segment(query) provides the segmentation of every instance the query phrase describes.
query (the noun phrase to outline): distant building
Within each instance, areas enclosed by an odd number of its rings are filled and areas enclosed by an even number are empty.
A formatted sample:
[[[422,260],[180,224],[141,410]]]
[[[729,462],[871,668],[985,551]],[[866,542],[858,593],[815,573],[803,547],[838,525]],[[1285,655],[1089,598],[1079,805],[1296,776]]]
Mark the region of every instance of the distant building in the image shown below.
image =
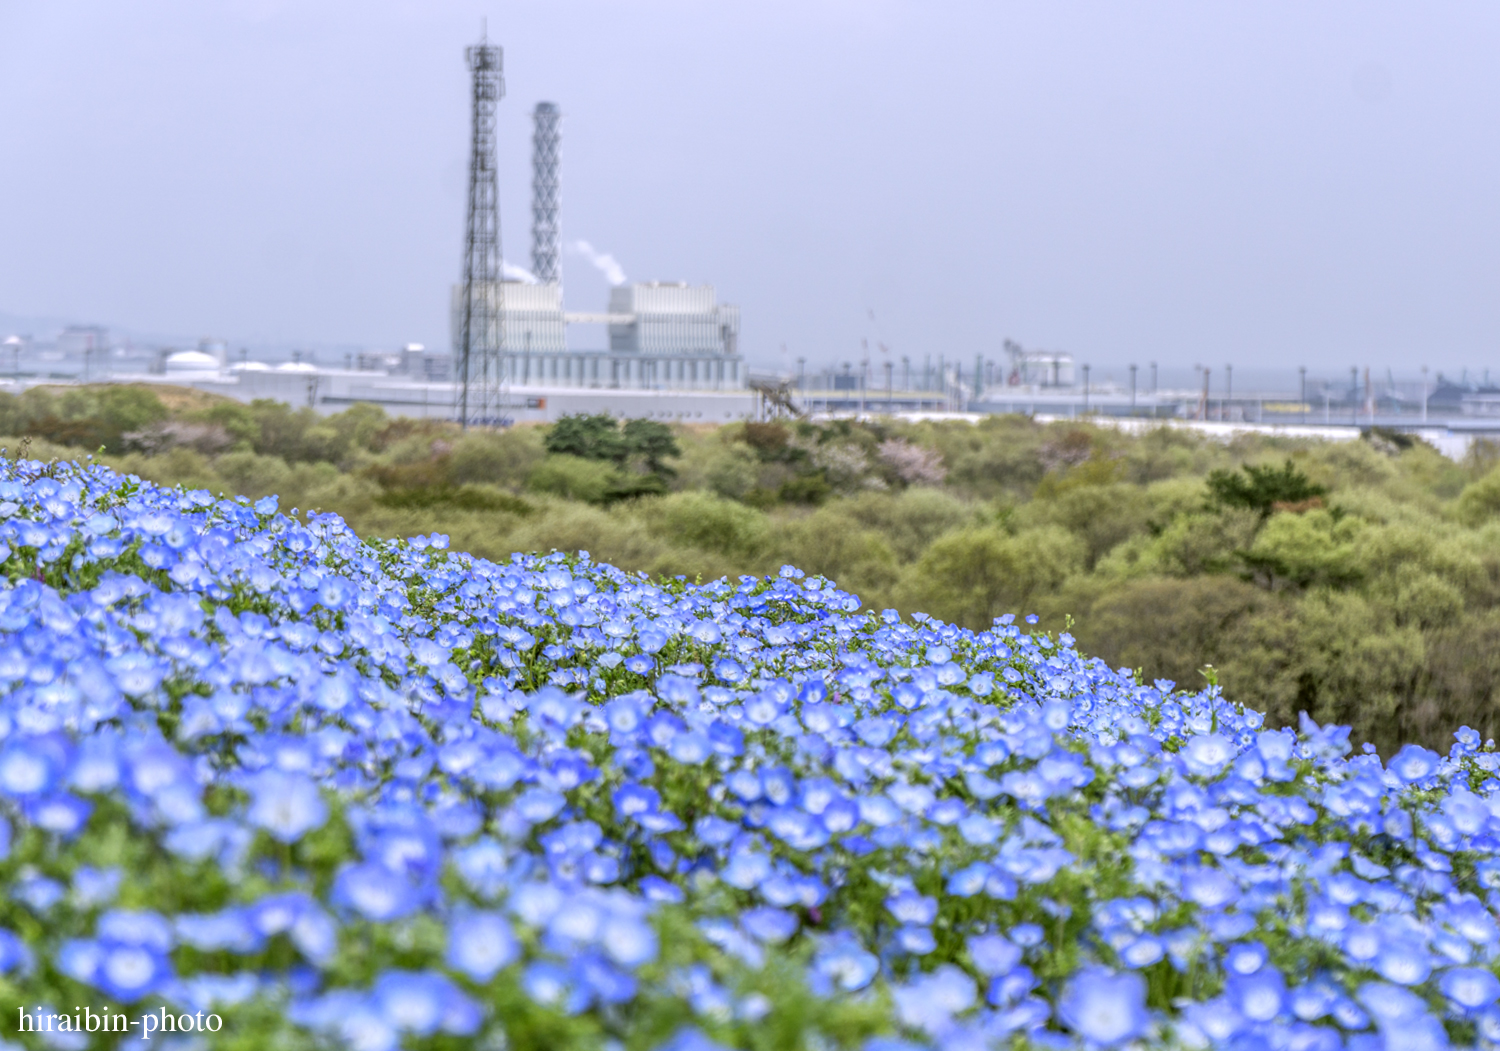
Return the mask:
[[[610,351],[620,353],[698,357],[734,357],[738,355],[739,312],[737,307],[717,304],[715,288],[710,285],[691,286],[684,283],[651,282],[616,286],[610,292],[609,313],[622,319],[609,325]]]
[[[160,371],[166,375],[184,377],[217,376],[224,367],[217,355],[201,350],[185,350],[165,353],[162,358]]]
[[[451,379],[453,356],[429,351],[423,344],[411,343],[405,345],[400,353],[398,371],[415,381],[430,382],[441,382]]]
[[[70,358],[75,357],[79,358],[107,350],[110,344],[108,331],[104,326],[87,325],[69,325],[57,338],[54,349],[60,354]]]
[[[1026,349],[1008,339],[1004,346],[1010,360],[1005,385],[1039,388],[1072,387],[1075,382],[1075,369],[1073,356],[1066,352]]]
[[[498,317],[489,333],[470,330],[470,355],[487,346],[501,348],[506,383],[521,387],[674,390],[741,389],[746,384],[743,360],[738,354],[739,308],[718,303],[714,286],[691,286],[681,283],[640,283],[614,287],[606,314],[564,312],[560,285],[503,281],[490,287]],[[571,323],[606,324],[609,334],[609,350],[569,350],[565,327]],[[461,285],[454,288],[451,314],[453,354],[444,360],[450,364],[462,357],[464,297]]]
[[[561,287],[555,284],[528,284],[517,281],[503,281],[491,285],[488,291],[500,328],[487,333],[471,330],[470,343],[472,348],[500,345],[507,353],[561,353],[566,351],[566,321],[563,310]],[[462,352],[464,296],[461,284],[453,289],[451,327],[455,357]]]

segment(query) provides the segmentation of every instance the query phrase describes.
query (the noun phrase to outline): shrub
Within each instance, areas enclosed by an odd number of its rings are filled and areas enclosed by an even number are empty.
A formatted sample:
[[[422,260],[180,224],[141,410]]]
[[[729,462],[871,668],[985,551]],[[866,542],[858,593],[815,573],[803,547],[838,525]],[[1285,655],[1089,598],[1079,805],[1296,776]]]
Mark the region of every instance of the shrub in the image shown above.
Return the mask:
[[[1353,519],[1341,519],[1325,510],[1313,510],[1303,514],[1283,514],[1275,516],[1262,528],[1250,548],[1241,555],[1246,564],[1273,586],[1279,581],[1303,587],[1316,583],[1343,585],[1357,581],[1363,572],[1360,546],[1363,523]]]
[[[1004,613],[1030,612],[1033,601],[1043,593],[1058,588],[1069,574],[1081,570],[1085,555],[1084,546],[1065,530],[1051,525],[1012,535],[996,526],[973,526],[938,538],[902,580],[902,594],[905,605],[980,631]]]
[[[1130,536],[1148,530],[1150,507],[1142,487],[1120,483],[1068,487],[1045,498],[1040,497],[1017,511],[1017,522],[1029,525],[1055,524],[1063,527],[1083,541],[1085,548],[1085,566],[1089,569],[1110,550]]]
[[[643,513],[653,534],[674,544],[683,544],[703,550],[735,555],[754,557],[760,553],[768,537],[768,520],[763,513],[717,496],[698,493],[672,494],[652,503]]]
[[[919,487],[893,493],[864,492],[842,504],[844,511],[862,525],[880,533],[902,564],[914,563],[929,545],[940,536],[968,524],[975,516],[975,507],[944,491],[925,487]]]
[[[554,454],[547,456],[532,469],[528,479],[528,487],[535,491],[593,504],[602,504],[619,478],[617,470],[610,464],[569,455]]]
[[[454,442],[449,458],[451,477],[456,484],[484,483],[516,490],[524,487],[531,472],[545,455],[540,427],[517,426],[498,431],[472,429]]]
[[[823,507],[805,517],[779,520],[772,537],[772,564],[789,564],[842,583],[851,592],[859,595],[867,604],[878,608],[890,604],[900,572],[895,556],[880,533],[862,527],[838,507]]]
[[[935,450],[924,448],[901,438],[893,438],[882,441],[878,447],[878,455],[883,464],[904,484],[913,485],[938,486],[945,480],[947,473],[940,454]]]
[[[1500,516],[1500,467],[1496,467],[1481,478],[1464,487],[1458,498],[1456,512],[1460,521],[1471,527],[1477,527]]]
[[[1274,600],[1252,585],[1233,578],[1199,577],[1186,579],[1152,578],[1125,581],[1108,590],[1086,611],[1081,610],[1075,630],[1081,645],[1115,666],[1142,670],[1145,682],[1166,678],[1188,689],[1199,688],[1205,681],[1200,671],[1207,665],[1223,668],[1244,641],[1242,629],[1246,621],[1270,608]]]
[[[722,450],[709,462],[704,473],[704,481],[709,489],[720,496],[738,500],[755,487],[758,479],[758,464],[754,455],[748,451],[737,447],[731,447]]]

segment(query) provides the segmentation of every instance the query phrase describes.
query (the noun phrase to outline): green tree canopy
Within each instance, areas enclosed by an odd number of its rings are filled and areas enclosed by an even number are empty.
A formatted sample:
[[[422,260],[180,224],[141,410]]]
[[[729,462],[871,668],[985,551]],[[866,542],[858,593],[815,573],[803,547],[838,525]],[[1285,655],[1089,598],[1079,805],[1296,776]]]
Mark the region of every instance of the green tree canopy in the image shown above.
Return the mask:
[[[1314,483],[1288,459],[1282,467],[1244,465],[1240,472],[1219,469],[1211,472],[1207,480],[1211,503],[1217,506],[1256,510],[1263,518],[1269,516],[1278,504],[1300,504],[1327,494],[1327,488]]]
[[[614,417],[604,413],[563,416],[550,428],[543,442],[547,453],[572,456],[587,460],[610,462],[622,467],[635,460],[650,474],[662,479],[673,477],[675,473],[663,460],[682,455],[673,434],[668,425],[645,419],[631,419],[621,428]],[[653,485],[652,491],[662,490],[661,485]]]
[[[668,477],[675,475],[675,471],[663,462],[666,457],[679,457],[681,453],[671,429],[666,424],[644,419],[631,419],[624,425],[622,437],[629,457],[638,457],[652,474]]]
[[[544,440],[544,447],[548,453],[573,456],[588,460],[622,463],[629,451],[615,418],[605,413],[595,414],[578,414],[561,417],[549,430]]]

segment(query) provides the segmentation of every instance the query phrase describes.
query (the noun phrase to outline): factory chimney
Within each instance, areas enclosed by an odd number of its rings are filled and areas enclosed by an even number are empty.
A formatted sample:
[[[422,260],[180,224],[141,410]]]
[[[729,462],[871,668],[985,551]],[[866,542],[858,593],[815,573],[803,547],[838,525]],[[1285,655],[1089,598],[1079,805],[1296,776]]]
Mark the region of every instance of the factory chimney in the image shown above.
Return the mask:
[[[560,110],[553,102],[539,102],[534,110],[532,205],[532,270],[539,282],[546,284],[560,284],[559,178]]]

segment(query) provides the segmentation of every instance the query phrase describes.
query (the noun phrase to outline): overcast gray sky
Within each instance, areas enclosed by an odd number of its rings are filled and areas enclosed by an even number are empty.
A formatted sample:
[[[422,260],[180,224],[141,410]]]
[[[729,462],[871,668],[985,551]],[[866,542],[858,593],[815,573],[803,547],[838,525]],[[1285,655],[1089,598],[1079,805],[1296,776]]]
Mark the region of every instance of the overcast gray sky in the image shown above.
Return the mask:
[[[0,0],[0,312],[108,322],[140,330],[388,347],[412,340],[447,347],[446,296],[459,271],[468,126],[464,49],[484,18],[504,50],[508,91],[500,116],[503,237],[509,259],[528,258],[529,110],[541,98],[563,106],[563,232],[615,255],[631,278],[712,282],[743,310],[743,345],[753,359],[857,359],[861,339],[886,342],[897,356],[997,354],[1005,336],[1097,362],[1396,368],[1500,365],[1500,4],[1352,2],[900,2],[896,0],[561,0],[486,4],[477,0]],[[564,274],[570,308],[601,309],[607,286],[578,256],[567,257]]]

